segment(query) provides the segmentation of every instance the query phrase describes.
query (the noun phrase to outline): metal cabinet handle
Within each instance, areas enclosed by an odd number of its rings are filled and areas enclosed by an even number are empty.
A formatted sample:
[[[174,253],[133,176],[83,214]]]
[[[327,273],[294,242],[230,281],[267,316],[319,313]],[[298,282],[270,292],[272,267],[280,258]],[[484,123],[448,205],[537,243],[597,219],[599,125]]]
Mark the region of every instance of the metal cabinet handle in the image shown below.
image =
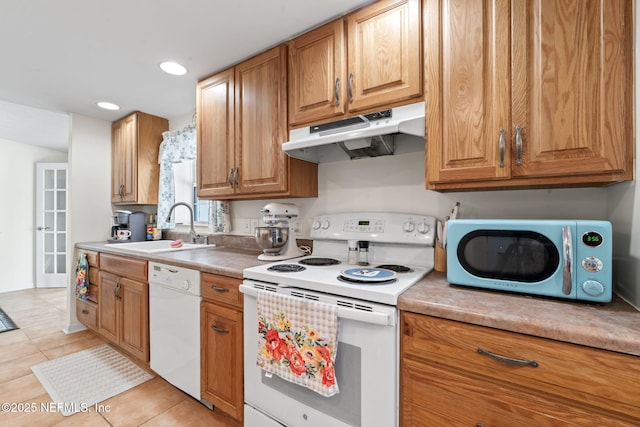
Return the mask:
[[[571,293],[572,287],[572,269],[573,265],[572,254],[572,243],[571,226],[563,226],[562,230],[563,252],[563,281],[562,290],[563,294],[568,295]]]
[[[234,169],[232,166],[229,171],[227,177],[227,181],[230,187],[233,188],[233,182],[232,178]]]
[[[499,147],[500,165],[499,163],[500,168],[504,168],[505,148],[505,130],[501,128],[499,134]]]
[[[477,353],[481,355],[485,355],[492,358],[497,361],[513,365],[522,366],[530,366],[536,368],[540,365],[534,360],[524,360],[511,358],[499,355],[485,350],[481,348],[477,348]]]
[[[47,230],[51,230],[51,227],[43,226],[45,227],[41,226],[38,226],[37,229],[39,231]]]
[[[219,287],[212,285],[211,284],[211,289],[217,292],[224,293],[229,292],[229,289],[227,288]]]
[[[219,333],[229,333],[229,331],[230,330],[226,329],[219,328],[214,325],[210,325],[211,329],[216,332]]]
[[[235,188],[239,188],[239,184],[238,179],[239,171],[238,167],[236,167],[233,174],[233,180]]]
[[[119,281],[120,280],[118,280],[114,289],[114,295],[116,299],[120,300],[121,298],[120,293],[121,285]]]
[[[81,312],[82,314],[87,315],[89,314],[89,311],[85,309],[82,309]]]
[[[336,100],[335,105],[338,106],[340,105],[339,89],[340,85],[340,78],[336,78],[334,86],[334,95]]]
[[[522,127],[520,126],[516,126],[516,165],[521,166],[522,164],[522,151],[523,147],[522,134]]]
[[[353,73],[350,73],[348,81],[348,89],[349,103],[353,103],[353,80],[354,78]]]

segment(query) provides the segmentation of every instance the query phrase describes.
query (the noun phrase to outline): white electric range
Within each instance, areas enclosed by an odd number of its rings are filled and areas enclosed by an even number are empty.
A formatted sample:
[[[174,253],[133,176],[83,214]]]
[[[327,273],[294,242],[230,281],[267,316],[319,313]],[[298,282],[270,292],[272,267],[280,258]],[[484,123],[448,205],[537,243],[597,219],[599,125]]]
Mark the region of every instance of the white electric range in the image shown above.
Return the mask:
[[[245,425],[250,426],[359,426],[375,425],[396,426],[399,422],[399,336],[397,300],[400,295],[432,270],[434,261],[435,217],[418,214],[365,212],[323,215],[314,218],[310,235],[313,240],[313,255],[261,265],[244,270],[244,282],[239,288],[244,295],[244,321]],[[257,297],[259,292],[272,292],[337,305],[339,324],[339,340],[335,371],[340,393],[329,398],[265,372],[256,365]],[[368,266],[348,263],[348,240],[368,241]]]

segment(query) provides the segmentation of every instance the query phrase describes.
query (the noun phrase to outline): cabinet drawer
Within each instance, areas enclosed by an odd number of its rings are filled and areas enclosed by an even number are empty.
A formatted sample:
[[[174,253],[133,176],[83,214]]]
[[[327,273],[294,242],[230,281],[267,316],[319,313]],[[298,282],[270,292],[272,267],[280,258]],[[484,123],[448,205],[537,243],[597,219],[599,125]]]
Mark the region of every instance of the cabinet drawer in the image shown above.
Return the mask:
[[[100,254],[99,253],[94,251],[82,250],[86,255],[90,266],[91,267],[99,268],[99,258]]]
[[[420,360],[451,367],[456,371],[485,376],[496,381],[507,382],[575,401],[616,411],[640,418],[640,408],[637,395],[637,386],[640,382],[640,358],[633,356],[473,325],[403,312],[402,317],[402,358]],[[535,361],[538,366],[512,364],[497,360],[486,354],[480,354],[479,349],[501,356],[526,361]]]
[[[102,253],[100,256],[101,270],[112,272],[120,276],[125,276],[138,281],[147,282],[147,261]]]
[[[79,321],[89,328],[93,330],[97,330],[97,305],[94,303],[86,301],[80,299],[76,299],[76,316]]]
[[[595,412],[592,408],[566,400],[558,399],[544,393],[532,393],[507,383],[495,382],[488,378],[412,361],[405,361],[402,370],[402,426],[408,426],[531,426],[559,426],[563,425],[582,426],[632,426],[637,425],[634,420],[621,418],[607,411]]]
[[[202,273],[202,297],[219,303],[225,303],[237,307],[242,307],[242,295],[239,291],[239,286],[242,282],[242,280],[225,276],[215,275],[207,273]]]

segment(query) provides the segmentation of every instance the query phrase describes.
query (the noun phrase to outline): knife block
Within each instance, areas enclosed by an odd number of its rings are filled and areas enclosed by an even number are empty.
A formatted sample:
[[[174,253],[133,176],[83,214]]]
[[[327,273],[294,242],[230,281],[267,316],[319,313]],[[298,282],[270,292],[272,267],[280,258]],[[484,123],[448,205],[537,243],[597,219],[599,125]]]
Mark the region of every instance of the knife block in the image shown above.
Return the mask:
[[[435,251],[434,270],[438,272],[447,272],[447,252],[446,248],[442,248],[439,241],[436,238]]]

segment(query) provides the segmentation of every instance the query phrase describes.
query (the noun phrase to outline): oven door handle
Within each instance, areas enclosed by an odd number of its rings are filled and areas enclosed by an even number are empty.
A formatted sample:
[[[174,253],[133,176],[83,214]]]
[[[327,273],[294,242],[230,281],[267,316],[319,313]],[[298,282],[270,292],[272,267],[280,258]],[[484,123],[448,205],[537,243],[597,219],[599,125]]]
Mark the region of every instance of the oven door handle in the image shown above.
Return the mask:
[[[373,312],[338,306],[337,313],[339,318],[380,325],[393,325],[394,323],[388,314],[377,312]],[[256,297],[258,296],[258,289],[242,284],[239,287],[240,292],[247,296]]]

